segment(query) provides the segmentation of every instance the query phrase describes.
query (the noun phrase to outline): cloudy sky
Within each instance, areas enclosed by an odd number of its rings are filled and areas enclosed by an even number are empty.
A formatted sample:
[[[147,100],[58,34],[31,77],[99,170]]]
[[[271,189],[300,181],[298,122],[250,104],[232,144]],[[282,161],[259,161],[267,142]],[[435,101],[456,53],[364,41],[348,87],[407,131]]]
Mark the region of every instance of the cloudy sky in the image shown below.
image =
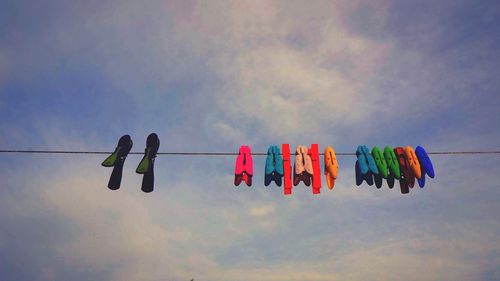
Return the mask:
[[[131,134],[135,151],[143,151],[148,133],[156,132],[161,140],[160,151],[237,151],[240,145],[250,145],[254,152],[265,152],[269,145],[284,143],[329,145],[342,152],[353,152],[359,144],[386,146],[422,145],[431,151],[490,150],[500,149],[500,31],[500,4],[497,0],[399,1],[189,1],[39,1],[3,0],[0,4],[0,149],[113,150],[120,135]],[[126,161],[121,190],[111,192],[106,186],[111,170],[99,166],[105,155],[28,155],[0,154],[0,280],[85,280],[208,281],[405,280],[500,280],[500,185],[494,177],[500,173],[499,155],[433,156],[437,177],[424,188],[403,196],[395,189],[354,186],[354,157],[339,157],[339,178],[333,191],[324,188],[317,197],[305,186],[296,187],[292,196],[284,197],[282,188],[263,186],[264,157],[255,156],[254,187],[233,187],[234,157],[198,157],[160,156],[156,163],[156,190],[150,194],[140,192],[141,176],[134,173],[141,156],[132,154]]]

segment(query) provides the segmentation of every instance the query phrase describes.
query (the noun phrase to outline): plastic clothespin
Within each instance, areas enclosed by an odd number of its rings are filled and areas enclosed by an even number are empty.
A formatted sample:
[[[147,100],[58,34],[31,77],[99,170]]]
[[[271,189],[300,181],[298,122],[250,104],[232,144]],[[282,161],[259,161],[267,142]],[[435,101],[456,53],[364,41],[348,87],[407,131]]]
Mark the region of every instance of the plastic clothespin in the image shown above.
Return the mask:
[[[373,176],[379,174],[379,172],[375,160],[371,154],[369,148],[364,145],[358,145],[356,152],[357,159],[356,164],[356,183],[359,187],[364,179],[369,185],[373,185]]]
[[[270,146],[268,150],[266,159],[265,172],[264,185],[267,186],[273,181],[279,186],[283,185],[282,184],[283,170],[283,158],[280,150],[278,146]]]
[[[321,179],[321,169],[318,144],[311,144],[311,148],[309,149],[308,154],[310,156],[312,164],[313,169],[312,180],[312,193],[315,194],[319,194],[322,186]]]
[[[377,188],[381,188],[383,179],[387,179],[388,177],[388,172],[387,163],[383,154],[381,150],[378,146],[374,146],[372,149],[371,154],[374,159],[376,165],[379,172],[379,174],[375,175],[374,174],[374,178],[375,184]]]
[[[413,184],[414,182],[414,178],[412,175],[412,173],[405,156],[404,149],[401,147],[395,147],[394,151],[398,159],[401,174],[400,175],[400,180],[399,178],[400,183],[401,193],[405,194],[409,193],[410,181],[411,183],[412,177],[413,177]]]
[[[239,148],[239,155],[237,156],[235,170],[235,178],[234,182],[235,186],[239,186],[243,180],[248,186],[252,186],[253,168],[253,161],[250,147],[244,145]]]
[[[405,152],[405,156],[407,160],[407,162],[416,178],[419,179],[421,178],[421,169],[419,161],[417,157],[413,148],[409,146],[407,146],[404,148]]]
[[[427,153],[423,147],[419,146],[417,146],[415,150],[415,152],[419,161],[421,170],[421,179],[417,179],[420,187],[424,187],[425,183],[425,175],[427,174],[429,177],[434,178],[435,174],[433,166],[431,161]]]
[[[388,175],[387,179],[388,187],[392,189],[394,185],[395,179],[400,179],[401,172],[400,171],[399,162],[397,157],[394,151],[390,146],[386,146],[384,149],[384,157],[386,161],[388,168]]]
[[[123,135],[119,140],[116,148],[114,152],[103,161],[101,165],[105,167],[114,167],[111,174],[108,184],[108,188],[112,190],[116,190],[120,188],[122,178],[123,168],[125,160],[131,149],[133,145],[130,135]]]
[[[299,145],[296,150],[296,154],[294,172],[294,186],[297,186],[301,181],[307,186],[311,186],[311,181],[314,171],[312,163],[312,159],[308,153],[308,148],[305,146]]]
[[[333,148],[329,146],[328,145],[325,149],[324,156],[324,171],[326,179],[327,185],[329,189],[333,189],[334,188],[335,180],[337,179],[338,171],[338,161],[337,161],[335,152]]]
[[[287,195],[291,195],[292,193],[292,170],[290,156],[290,148],[289,144],[282,144],[283,164],[284,185],[284,194]]]
[[[136,169],[136,173],[145,175],[143,177],[141,189],[143,192],[148,193],[152,192],[154,189],[154,164],[158,150],[160,145],[160,141],[156,133],[151,133],[147,138],[145,152],[143,158]]]

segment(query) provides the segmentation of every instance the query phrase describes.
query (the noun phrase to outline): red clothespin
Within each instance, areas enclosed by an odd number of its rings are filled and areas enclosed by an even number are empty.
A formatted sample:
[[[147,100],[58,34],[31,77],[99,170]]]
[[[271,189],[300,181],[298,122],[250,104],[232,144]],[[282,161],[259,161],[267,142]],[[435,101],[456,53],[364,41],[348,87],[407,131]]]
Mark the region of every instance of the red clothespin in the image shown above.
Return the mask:
[[[235,178],[234,182],[235,186],[239,186],[243,180],[248,186],[252,186],[253,166],[253,161],[250,147],[244,145],[239,148],[239,154],[237,157],[236,161],[235,174]]]
[[[413,187],[413,186],[415,182],[414,177],[412,174],[411,168],[409,166],[406,159],[404,149],[401,147],[395,147],[394,151],[398,159],[399,164],[401,173],[401,176],[399,180],[400,182],[401,193],[405,194],[409,193],[409,187]],[[413,177],[413,184],[411,183],[412,179]]]
[[[289,144],[282,144],[283,163],[284,177],[284,194],[287,195],[291,195],[292,193],[292,173],[291,169],[292,169],[291,165],[290,156],[290,148]]]
[[[413,188],[415,184],[415,178],[416,176],[414,171],[412,165],[418,164],[418,167],[414,167],[420,169],[420,167],[418,163],[418,160],[412,148],[408,147],[409,149],[413,151],[413,155],[411,155],[407,154],[412,152],[406,150],[408,149],[404,148],[403,147],[403,152],[406,162],[407,169],[405,177],[409,187]],[[415,164],[414,160],[415,161],[417,162]]]
[[[309,149],[308,153],[310,156],[312,161],[313,171],[314,171],[312,177],[312,193],[315,194],[319,194],[322,185],[321,180],[321,174],[320,161],[318,144],[311,144],[311,148]]]

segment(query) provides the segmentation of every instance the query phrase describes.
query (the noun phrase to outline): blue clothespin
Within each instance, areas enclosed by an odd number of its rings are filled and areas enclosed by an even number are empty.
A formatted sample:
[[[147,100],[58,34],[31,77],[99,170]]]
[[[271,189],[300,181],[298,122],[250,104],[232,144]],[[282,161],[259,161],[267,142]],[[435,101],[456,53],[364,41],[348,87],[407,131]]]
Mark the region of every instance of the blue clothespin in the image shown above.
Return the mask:
[[[419,146],[417,146],[415,150],[415,154],[416,154],[420,164],[422,174],[421,179],[417,179],[420,187],[424,187],[425,183],[425,175],[427,174],[429,177],[434,178],[435,174],[432,163],[427,153],[423,147]]]
[[[264,181],[265,186],[269,186],[269,185],[273,180],[278,186],[282,186],[282,178],[284,174],[283,165],[283,158],[279,147],[274,145],[269,147],[267,154],[265,169],[265,183]]]
[[[376,163],[367,146],[361,145],[357,147],[357,149],[356,153],[360,170],[363,175],[368,173],[369,172],[378,175],[379,173]]]
[[[369,185],[373,185],[373,175],[379,175],[379,173],[375,160],[371,154],[369,149],[366,145],[361,145],[357,147],[356,153],[357,159],[355,166],[356,172],[356,183],[359,187],[364,179]]]

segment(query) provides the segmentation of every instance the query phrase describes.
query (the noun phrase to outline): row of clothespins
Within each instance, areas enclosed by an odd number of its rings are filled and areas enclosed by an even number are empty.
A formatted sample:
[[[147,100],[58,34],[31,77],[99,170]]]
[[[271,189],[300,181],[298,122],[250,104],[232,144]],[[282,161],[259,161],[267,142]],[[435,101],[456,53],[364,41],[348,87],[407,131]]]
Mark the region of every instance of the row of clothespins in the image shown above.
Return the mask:
[[[355,166],[356,183],[359,187],[365,180],[370,186],[375,182],[376,187],[379,188],[382,186],[383,179],[386,179],[389,188],[393,188],[395,179],[399,180],[401,192],[404,194],[409,193],[409,188],[414,188],[416,178],[420,187],[424,187],[427,174],[431,178],[435,177],[434,169],[431,161],[425,149],[418,145],[415,150],[409,146],[392,148],[388,146],[385,147],[383,152],[379,147],[374,146],[371,151],[365,146],[358,146],[356,153],[357,159]]]
[[[424,148],[418,145],[414,151],[412,147],[397,147],[393,149],[387,145],[383,151],[375,146],[371,151],[365,146],[358,146],[356,153],[357,158],[355,170],[356,183],[359,187],[364,180],[370,185],[375,184],[379,189],[382,185],[383,178],[387,181],[389,188],[393,188],[395,180],[399,180],[402,193],[408,193],[410,188],[414,187],[417,178],[419,186],[423,187],[425,183],[425,175],[434,178],[434,170],[430,159]],[[279,186],[284,185],[284,194],[288,195],[292,194],[292,185],[297,186],[301,181],[307,186],[312,186],[312,194],[319,194],[322,186],[319,148],[317,144],[312,144],[310,148],[300,145],[296,148],[294,166],[292,170],[290,144],[282,144],[281,148],[275,145],[269,147],[266,159],[264,185],[269,186],[273,181]],[[124,135],[119,140],[115,151],[102,162],[102,166],[113,168],[108,185],[109,189],[116,190],[120,188],[124,163],[127,156],[130,152],[133,145],[130,135]],[[156,134],[152,133],[147,137],[144,155],[135,172],[143,175],[141,190],[148,193],[154,190],[154,162],[161,142]],[[234,185],[238,186],[244,181],[248,186],[252,186],[253,168],[252,154],[250,147],[245,145],[240,147],[236,161]],[[338,172],[338,164],[333,147],[327,146],[324,151],[324,172],[328,188],[333,189]]]
[[[270,183],[274,181],[278,186],[284,185],[284,193],[288,195],[292,193],[292,174],[293,176],[293,185],[296,186],[302,181],[306,186],[312,185],[312,192],[316,194],[320,193],[321,182],[320,158],[319,153],[318,144],[312,144],[310,148],[303,146],[298,146],[295,155],[295,166],[292,173],[290,148],[289,144],[282,144],[282,150],[277,146],[270,146],[267,153],[265,168],[265,186],[269,186]],[[250,147],[245,145],[240,147],[238,156],[236,160],[234,185],[238,186],[243,180],[248,186],[252,186],[253,168],[253,161]],[[337,176],[338,166],[333,149],[330,146],[325,150],[333,152],[332,157],[325,157],[330,161],[325,161],[325,169],[327,176],[327,180],[329,187],[333,188],[334,182]]]
[[[425,149],[419,146],[414,150],[411,146],[393,148],[386,146],[383,153],[376,145],[371,151],[364,145],[358,147],[356,152],[357,160],[355,166],[356,183],[359,187],[365,181],[372,186],[374,182],[377,188],[381,188],[383,179],[387,180],[389,188],[393,188],[395,179],[399,180],[402,194],[409,193],[409,188],[414,186],[416,177],[421,188],[425,183],[425,174],[434,179],[434,171],[432,163]],[[276,185],[280,186],[284,185],[284,194],[289,196],[292,192],[292,182],[295,187],[302,181],[307,187],[312,185],[312,194],[319,194],[322,186],[321,178],[320,157],[318,144],[312,144],[310,148],[299,145],[295,152],[295,161],[293,170],[291,164],[290,144],[282,144],[281,149],[275,145],[269,147],[266,159],[264,185],[267,186],[274,181]],[[250,146],[242,145],[239,150],[239,154],[236,160],[234,185],[239,186],[243,181],[249,186],[252,186],[253,168],[253,161]],[[338,173],[338,163],[334,149],[328,145],[324,152],[324,172],[328,188],[333,189]]]

